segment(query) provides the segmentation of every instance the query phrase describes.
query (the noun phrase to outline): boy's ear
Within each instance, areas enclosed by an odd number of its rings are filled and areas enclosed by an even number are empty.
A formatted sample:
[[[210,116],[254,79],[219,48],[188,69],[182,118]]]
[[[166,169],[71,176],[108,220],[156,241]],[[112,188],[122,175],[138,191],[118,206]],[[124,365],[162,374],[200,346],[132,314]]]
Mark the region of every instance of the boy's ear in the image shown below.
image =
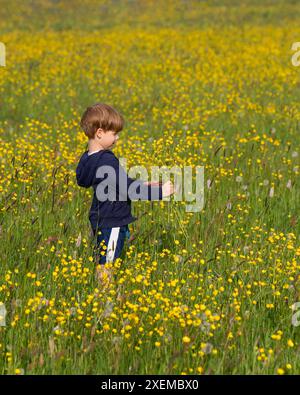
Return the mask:
[[[97,129],[96,133],[96,137],[99,139],[101,139],[103,130],[104,129],[101,128]]]

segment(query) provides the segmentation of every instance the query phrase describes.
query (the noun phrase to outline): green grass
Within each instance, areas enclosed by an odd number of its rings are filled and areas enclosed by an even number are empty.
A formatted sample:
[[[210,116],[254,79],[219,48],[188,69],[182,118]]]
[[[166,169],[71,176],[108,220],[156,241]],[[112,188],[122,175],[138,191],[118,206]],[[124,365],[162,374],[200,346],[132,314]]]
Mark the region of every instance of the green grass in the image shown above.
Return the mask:
[[[276,374],[279,367],[287,374],[299,373],[300,330],[292,325],[291,305],[299,300],[299,119],[299,70],[290,64],[291,43],[298,40],[297,1],[156,2],[133,1],[79,2],[52,1],[6,2],[0,0],[1,39],[7,46],[7,66],[0,69],[0,257],[0,299],[7,309],[6,326],[0,327],[0,373],[13,375],[18,368],[25,374]],[[135,238],[123,251],[121,267],[115,269],[115,282],[107,291],[98,286],[94,277],[93,246],[88,220],[92,193],[76,186],[75,168],[87,142],[79,126],[80,117],[86,106],[97,101],[105,102],[116,107],[125,118],[126,124],[115,151],[116,157],[127,157],[129,167],[140,164],[150,169],[150,165],[205,165],[205,206],[200,213],[187,213],[181,202],[133,202],[133,214],[139,218],[130,229]],[[271,336],[282,330],[277,341]]]

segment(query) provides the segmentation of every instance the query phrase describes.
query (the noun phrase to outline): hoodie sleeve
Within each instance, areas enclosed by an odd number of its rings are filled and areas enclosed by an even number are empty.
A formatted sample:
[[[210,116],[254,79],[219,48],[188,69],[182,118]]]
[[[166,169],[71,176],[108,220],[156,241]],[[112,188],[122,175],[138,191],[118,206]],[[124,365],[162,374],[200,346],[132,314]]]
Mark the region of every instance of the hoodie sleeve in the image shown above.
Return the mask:
[[[110,166],[114,169],[115,173],[115,177],[111,178],[110,177],[106,177],[108,183],[112,188],[116,190],[117,196],[117,201],[122,195],[122,200],[162,200],[162,187],[158,186],[144,185],[144,181],[137,179],[133,179],[129,177],[122,166],[121,166],[119,161],[116,157],[110,150],[105,153],[105,165]],[[96,181],[100,182],[101,180],[96,176]]]

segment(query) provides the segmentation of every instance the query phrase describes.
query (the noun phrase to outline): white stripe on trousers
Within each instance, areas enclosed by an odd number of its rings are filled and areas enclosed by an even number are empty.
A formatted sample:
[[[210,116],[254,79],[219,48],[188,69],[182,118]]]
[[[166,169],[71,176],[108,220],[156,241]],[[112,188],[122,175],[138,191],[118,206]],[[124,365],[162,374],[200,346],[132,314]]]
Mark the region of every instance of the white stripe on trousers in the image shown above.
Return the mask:
[[[116,248],[119,234],[120,228],[121,227],[115,227],[113,228],[112,228],[108,244],[107,252],[106,257],[106,262],[113,262]]]

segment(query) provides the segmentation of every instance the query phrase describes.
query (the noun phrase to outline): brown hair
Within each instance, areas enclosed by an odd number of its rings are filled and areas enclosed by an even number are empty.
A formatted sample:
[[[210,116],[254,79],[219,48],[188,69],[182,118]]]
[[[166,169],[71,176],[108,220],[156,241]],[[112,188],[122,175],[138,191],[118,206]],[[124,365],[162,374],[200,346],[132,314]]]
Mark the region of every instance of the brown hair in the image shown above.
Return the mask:
[[[124,125],[124,120],[121,114],[120,114],[112,107],[106,104],[102,103],[96,103],[86,109],[82,116],[80,123],[81,127],[85,133],[89,138],[94,138],[96,132],[98,128],[102,128],[105,131],[112,130],[118,132],[122,130]]]

